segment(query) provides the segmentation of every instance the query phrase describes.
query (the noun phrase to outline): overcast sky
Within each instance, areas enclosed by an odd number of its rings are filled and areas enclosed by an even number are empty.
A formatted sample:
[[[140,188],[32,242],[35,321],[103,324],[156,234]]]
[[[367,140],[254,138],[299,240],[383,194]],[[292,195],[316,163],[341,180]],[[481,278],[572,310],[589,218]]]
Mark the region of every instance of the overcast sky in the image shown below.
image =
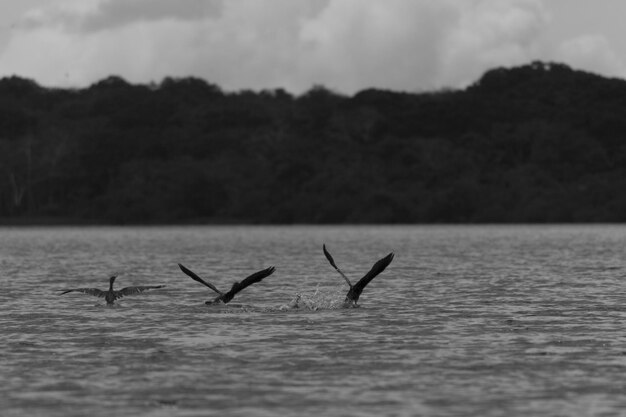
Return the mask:
[[[197,76],[219,85],[226,90],[284,88],[298,94],[317,84],[348,94],[370,87],[409,91],[423,91],[446,87],[462,87],[474,81],[487,69],[497,66],[512,66],[538,59],[563,62],[577,68],[611,76],[624,77],[626,73],[626,0],[114,0],[0,0],[0,76],[17,75],[33,79],[45,86],[83,87],[109,75],[118,75],[134,83],[159,82],[165,76]]]

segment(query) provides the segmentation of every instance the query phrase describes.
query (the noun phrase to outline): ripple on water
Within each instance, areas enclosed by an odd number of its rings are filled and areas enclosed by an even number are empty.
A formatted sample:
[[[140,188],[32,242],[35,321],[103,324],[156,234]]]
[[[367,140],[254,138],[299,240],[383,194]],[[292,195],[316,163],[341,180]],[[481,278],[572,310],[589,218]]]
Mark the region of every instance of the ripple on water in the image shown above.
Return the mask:
[[[4,229],[0,236],[3,291],[0,295],[0,402],[5,416],[206,415],[466,415],[618,415],[626,406],[622,378],[626,365],[622,275],[625,265],[621,255],[626,239],[625,227],[295,227],[48,228]],[[239,294],[231,306],[206,306],[204,302],[214,294],[181,274],[176,263],[190,264],[221,289],[261,268],[276,264],[277,273]],[[346,275],[355,280],[369,269],[375,260],[392,250],[397,254],[389,269],[373,281],[360,298],[361,308],[341,309],[347,286],[321,254],[321,243],[328,243]],[[104,287],[111,271],[119,272],[124,285],[165,284],[165,288],[126,298],[112,309],[101,300],[81,294],[58,295],[57,288],[85,286]],[[300,309],[291,308],[297,293],[303,302]]]

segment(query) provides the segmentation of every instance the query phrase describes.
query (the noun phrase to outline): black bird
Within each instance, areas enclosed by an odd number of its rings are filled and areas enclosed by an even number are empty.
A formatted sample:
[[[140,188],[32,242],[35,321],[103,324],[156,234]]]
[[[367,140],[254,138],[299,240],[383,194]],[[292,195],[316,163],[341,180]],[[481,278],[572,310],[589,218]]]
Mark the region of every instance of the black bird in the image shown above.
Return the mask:
[[[71,292],[80,292],[102,298],[105,298],[107,305],[113,305],[115,300],[123,297],[140,293],[146,290],[166,287],[165,285],[149,286],[140,286],[126,287],[120,290],[113,290],[113,284],[117,276],[111,276],[109,290],[105,291],[95,288],[81,288],[62,290],[61,295]]]
[[[273,266],[263,270],[261,270],[249,276],[240,282],[235,282],[227,293],[220,292],[214,285],[205,281],[192,271],[179,263],[178,265],[182,272],[184,273],[194,280],[206,286],[216,292],[219,295],[211,301],[206,301],[205,304],[212,304],[221,302],[226,304],[232,300],[235,295],[247,287],[264,279],[272,274],[276,270]]]
[[[345,275],[337,266],[333,258],[326,248],[325,243],[323,246],[323,252],[327,259],[333,267],[346,281],[350,288],[344,301],[345,304],[351,306],[356,306],[358,300],[362,292],[372,279],[384,271],[387,266],[391,263],[394,257],[393,253],[389,254],[375,263],[368,273],[363,276],[354,286]]]

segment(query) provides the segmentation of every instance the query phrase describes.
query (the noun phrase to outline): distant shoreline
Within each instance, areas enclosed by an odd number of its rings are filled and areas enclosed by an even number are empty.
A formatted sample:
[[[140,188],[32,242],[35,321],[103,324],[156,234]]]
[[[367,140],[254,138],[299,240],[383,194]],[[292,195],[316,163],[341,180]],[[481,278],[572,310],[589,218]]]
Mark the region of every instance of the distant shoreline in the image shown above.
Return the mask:
[[[329,223],[283,222],[254,222],[231,219],[210,220],[204,219],[192,219],[175,222],[145,222],[121,223],[83,219],[44,217],[22,217],[14,218],[0,217],[0,227],[50,227],[54,226],[65,227],[79,226],[90,227],[156,227],[179,226],[305,226],[424,226],[517,226],[581,225],[626,225],[626,222],[592,221],[533,222],[422,222],[406,223],[398,222],[376,223],[353,223],[345,222]]]
[[[230,220],[219,220],[193,219],[176,222],[133,222],[121,223],[102,220],[73,218],[65,217],[38,217],[0,217],[0,227],[5,226],[164,226],[205,225],[255,225],[258,223]]]

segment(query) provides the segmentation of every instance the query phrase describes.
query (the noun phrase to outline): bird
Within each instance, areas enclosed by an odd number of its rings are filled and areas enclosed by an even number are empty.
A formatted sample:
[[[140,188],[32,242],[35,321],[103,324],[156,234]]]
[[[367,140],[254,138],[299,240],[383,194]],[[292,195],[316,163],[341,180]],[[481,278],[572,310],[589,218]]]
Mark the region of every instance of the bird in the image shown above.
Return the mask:
[[[165,287],[165,285],[147,286],[138,286],[126,287],[120,290],[113,290],[113,285],[117,276],[111,276],[109,279],[110,282],[109,289],[105,291],[95,288],[80,288],[60,290],[62,295],[71,292],[79,292],[106,299],[107,305],[113,305],[116,299],[119,299],[125,296],[134,295],[150,289],[156,289]]]
[[[324,254],[331,265],[345,280],[349,286],[349,290],[346,295],[344,302],[344,306],[348,307],[357,305],[358,300],[365,287],[391,263],[394,257],[394,252],[390,253],[386,256],[376,262],[373,266],[357,283],[353,285],[343,272],[338,268],[333,258],[323,243],[323,250]]]
[[[224,293],[219,290],[213,285],[205,281],[192,271],[179,263],[178,265],[182,272],[184,273],[194,280],[206,286],[217,293],[217,297],[210,301],[206,301],[205,304],[213,304],[220,303],[227,304],[233,299],[235,295],[247,287],[264,279],[276,271],[274,266],[256,272],[239,282],[235,282],[228,292]]]

